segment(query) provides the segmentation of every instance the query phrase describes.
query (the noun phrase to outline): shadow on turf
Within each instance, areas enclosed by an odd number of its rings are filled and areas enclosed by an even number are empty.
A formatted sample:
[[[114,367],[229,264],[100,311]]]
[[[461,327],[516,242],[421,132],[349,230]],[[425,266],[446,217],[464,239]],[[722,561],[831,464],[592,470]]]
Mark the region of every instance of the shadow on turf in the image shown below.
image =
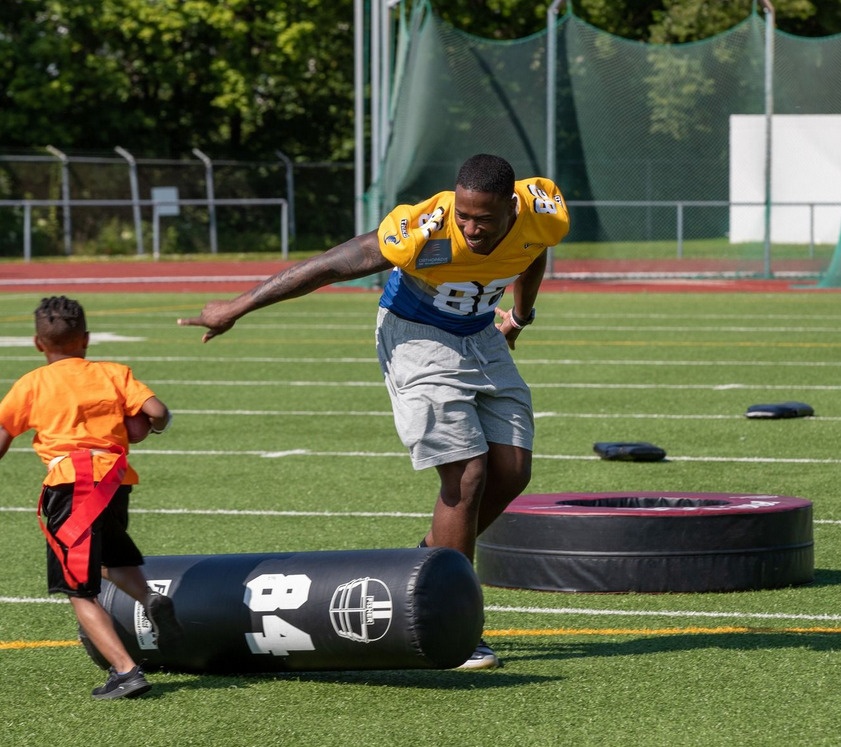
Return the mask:
[[[830,586],[841,585],[841,571],[832,569],[815,569],[813,582],[806,586]]]
[[[572,644],[554,644],[549,642],[524,646],[508,655],[509,662],[537,661],[556,659],[633,656],[705,649],[744,651],[762,651],[791,648],[807,648],[813,651],[826,652],[841,650],[841,636],[836,634],[781,632],[758,628],[746,633],[698,634],[685,633],[639,637],[621,641],[589,641]]]
[[[209,674],[183,675],[186,679],[168,682],[154,679],[154,671],[149,677],[154,687],[144,698],[161,696],[169,692],[198,689],[246,689],[266,680],[309,683],[330,683],[346,685],[362,685],[376,687],[398,687],[437,690],[468,690],[495,689],[539,683],[560,681],[563,677],[508,673],[503,668],[490,671],[419,670],[372,670],[264,673],[244,675],[227,675]]]
[[[330,682],[373,686],[404,687],[439,690],[464,690],[495,689],[537,683],[557,681],[564,678],[560,677],[507,672],[504,666],[498,669],[487,671],[424,670],[386,670],[343,672],[295,673],[295,679],[308,682]]]
[[[548,676],[509,671],[521,664],[588,658],[625,657],[706,649],[741,651],[767,651],[776,649],[805,648],[819,652],[841,651],[841,637],[838,633],[800,632],[746,625],[746,632],[718,633],[686,633],[639,635],[618,640],[568,640],[573,636],[565,636],[563,641],[547,639],[539,640],[514,641],[501,653],[509,668],[474,672],[450,670],[369,670],[259,673],[241,675],[172,673],[176,681],[156,680],[152,671],[153,690],[143,698],[153,698],[181,690],[246,689],[267,681],[361,685],[371,687],[396,687],[438,690],[477,690],[506,688],[530,684],[562,681],[564,676]]]

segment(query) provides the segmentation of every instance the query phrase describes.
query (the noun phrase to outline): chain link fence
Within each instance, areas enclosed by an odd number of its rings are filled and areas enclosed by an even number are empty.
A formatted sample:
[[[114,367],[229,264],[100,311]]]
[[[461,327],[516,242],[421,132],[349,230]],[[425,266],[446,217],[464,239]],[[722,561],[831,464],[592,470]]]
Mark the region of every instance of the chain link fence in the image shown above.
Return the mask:
[[[42,152],[0,155],[0,257],[32,258],[61,256],[170,255],[258,252],[285,255],[290,251],[322,250],[353,235],[353,165],[349,163],[293,163],[279,151],[277,161],[214,160],[196,149],[193,160],[138,158],[117,146],[114,155],[67,154],[48,146]]]

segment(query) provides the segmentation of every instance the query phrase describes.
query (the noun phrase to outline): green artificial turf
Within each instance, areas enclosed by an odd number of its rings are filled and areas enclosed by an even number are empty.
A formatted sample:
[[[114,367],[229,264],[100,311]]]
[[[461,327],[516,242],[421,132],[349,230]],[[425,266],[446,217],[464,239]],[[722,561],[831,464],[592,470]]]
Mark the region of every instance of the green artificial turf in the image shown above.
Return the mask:
[[[841,496],[837,487],[841,433],[841,315],[836,294],[548,293],[540,296],[538,322],[520,337],[515,355],[533,391],[538,430],[531,492],[673,491],[753,493],[803,497],[814,502],[815,582],[804,586],[717,594],[574,594],[484,587],[487,639],[506,663],[501,670],[481,672],[419,670],[304,672],[234,675],[152,672],[153,691],[141,699],[103,703],[89,697],[105,676],[77,644],[74,618],[67,603],[48,602],[35,506],[43,470],[24,434],[0,463],[0,745],[161,745],[456,745],[475,746],[837,745],[841,739],[841,666]],[[89,357],[123,360],[174,410],[173,429],[131,449],[141,482],[132,498],[131,533],[146,555],[217,554],[413,547],[426,531],[437,487],[434,472],[414,472],[394,432],[388,399],[376,362],[373,339],[376,293],[320,293],[253,313],[228,334],[203,346],[199,329],[178,328],[175,318],[197,313],[208,296],[177,294],[83,295],[91,331],[133,339],[92,344]],[[43,361],[29,340],[38,293],[0,295],[0,338],[25,338],[21,345],[0,348],[0,389]],[[652,464],[603,462],[592,451],[594,441],[645,440],[667,449],[667,461]],[[800,400],[815,408],[814,418],[761,422],[743,417],[751,404]]]

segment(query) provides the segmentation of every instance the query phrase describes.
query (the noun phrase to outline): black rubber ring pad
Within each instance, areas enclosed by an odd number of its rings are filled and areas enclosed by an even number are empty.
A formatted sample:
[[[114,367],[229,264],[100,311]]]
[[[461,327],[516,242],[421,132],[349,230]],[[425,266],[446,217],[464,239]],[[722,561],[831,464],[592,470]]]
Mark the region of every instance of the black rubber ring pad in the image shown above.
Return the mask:
[[[483,585],[564,592],[715,592],[780,588],[812,582],[814,575],[814,549],[811,501],[796,497],[719,493],[612,492],[608,493],[560,493],[519,496],[478,539],[476,551],[477,573]]]

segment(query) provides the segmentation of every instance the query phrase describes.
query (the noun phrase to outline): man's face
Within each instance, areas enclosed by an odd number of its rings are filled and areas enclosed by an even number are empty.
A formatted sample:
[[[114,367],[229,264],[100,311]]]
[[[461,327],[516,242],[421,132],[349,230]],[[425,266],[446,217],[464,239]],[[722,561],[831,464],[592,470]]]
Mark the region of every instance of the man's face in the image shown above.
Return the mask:
[[[513,196],[507,198],[492,193],[472,191],[456,185],[455,194],[455,218],[457,226],[464,236],[471,251],[481,254],[489,254],[505,236],[510,229],[516,214],[516,200]]]

